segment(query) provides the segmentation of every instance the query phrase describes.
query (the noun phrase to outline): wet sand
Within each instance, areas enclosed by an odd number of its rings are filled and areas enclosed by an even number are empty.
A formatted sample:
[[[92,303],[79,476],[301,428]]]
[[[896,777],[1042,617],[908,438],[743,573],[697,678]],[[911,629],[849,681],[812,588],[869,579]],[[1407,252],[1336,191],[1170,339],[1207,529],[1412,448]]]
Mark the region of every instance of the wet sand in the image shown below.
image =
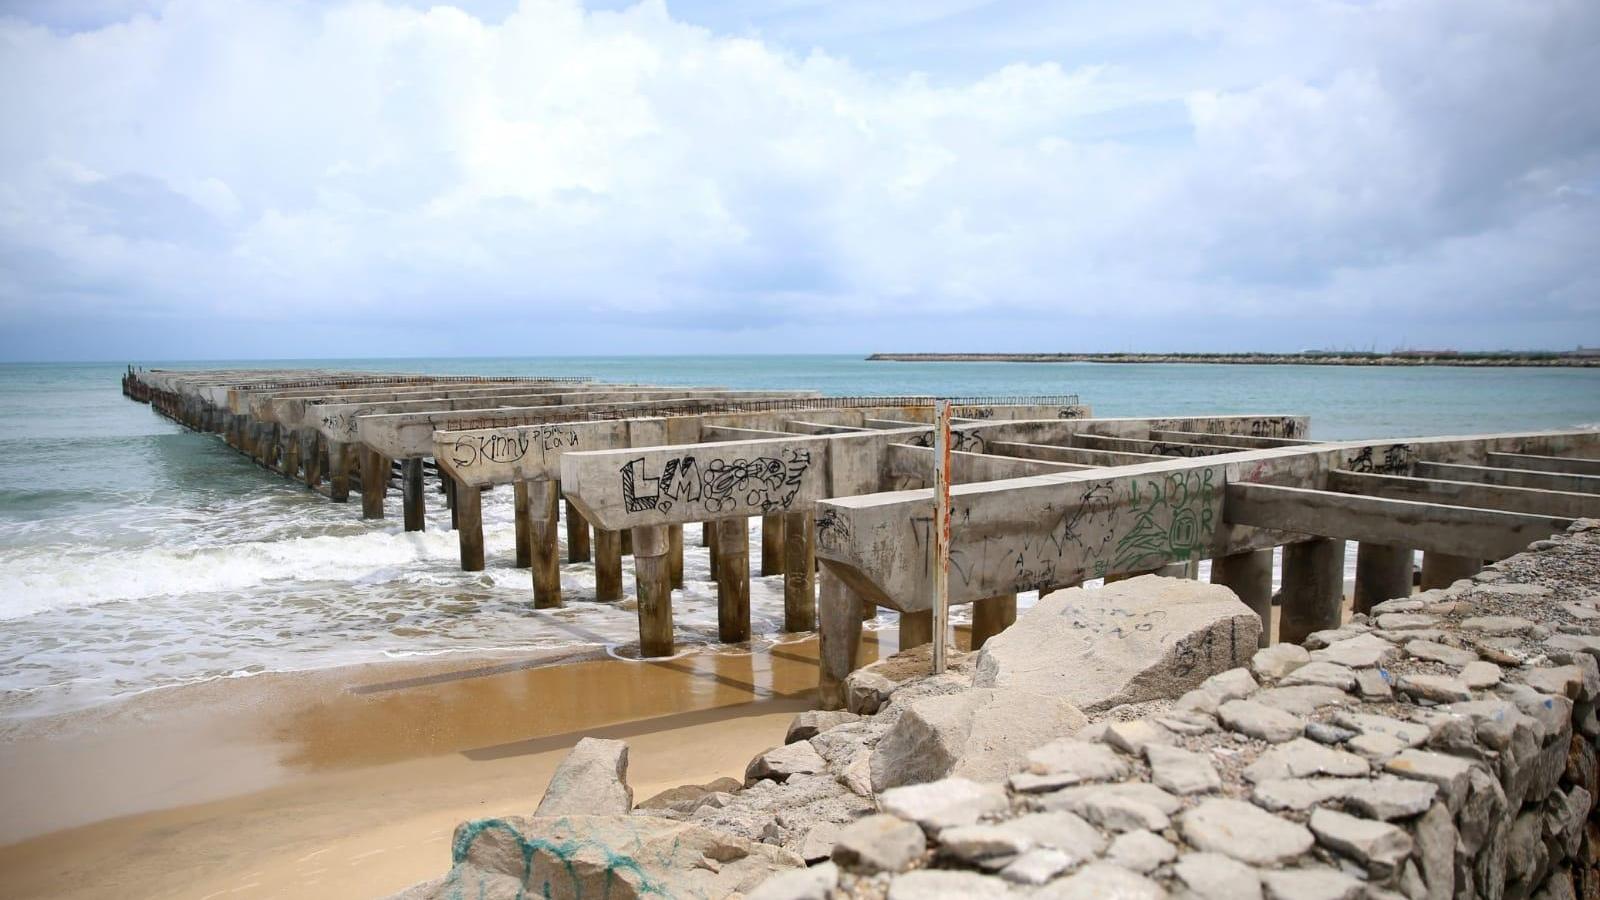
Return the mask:
[[[87,713],[6,726],[0,733],[0,874],[0,897],[378,897],[447,870],[451,832],[463,818],[530,813],[565,751],[584,735],[628,739],[631,782],[638,800],[675,785],[741,775],[750,757],[780,742],[792,715],[813,705],[816,676],[815,640],[808,638],[758,651],[702,651],[667,660],[642,662],[591,656],[402,662],[301,674],[226,680],[160,691]],[[863,663],[893,650],[893,631],[863,636]]]

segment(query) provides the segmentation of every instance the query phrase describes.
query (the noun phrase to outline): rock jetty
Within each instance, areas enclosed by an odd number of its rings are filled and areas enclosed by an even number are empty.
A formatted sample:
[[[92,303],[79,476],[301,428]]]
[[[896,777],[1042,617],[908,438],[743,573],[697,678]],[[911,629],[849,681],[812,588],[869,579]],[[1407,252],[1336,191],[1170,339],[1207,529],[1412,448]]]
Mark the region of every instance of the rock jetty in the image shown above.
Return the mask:
[[[1219,642],[1241,605],[1212,586],[1176,580],[1160,588],[1178,628],[1172,647],[1188,642],[1206,652],[1126,654],[1059,653],[1045,666],[1049,645],[1034,638],[1063,626],[1065,603],[1042,602],[976,654],[958,655],[943,675],[927,676],[925,646],[851,674],[849,711],[799,715],[783,744],[752,759],[743,780],[677,788],[617,813],[626,789],[626,753],[612,742],[587,741],[575,750],[538,808],[561,814],[467,822],[457,829],[450,872],[400,894],[409,900],[462,897],[747,897],[752,899],[960,897],[1117,898],[1567,898],[1600,896],[1600,822],[1592,816],[1600,793],[1600,664],[1600,520],[1580,520],[1568,531],[1450,586],[1387,602],[1294,645],[1258,649],[1256,634]],[[1090,672],[1109,702],[1096,702],[1071,682],[1074,671]],[[1099,628],[1088,603],[1077,627]]]

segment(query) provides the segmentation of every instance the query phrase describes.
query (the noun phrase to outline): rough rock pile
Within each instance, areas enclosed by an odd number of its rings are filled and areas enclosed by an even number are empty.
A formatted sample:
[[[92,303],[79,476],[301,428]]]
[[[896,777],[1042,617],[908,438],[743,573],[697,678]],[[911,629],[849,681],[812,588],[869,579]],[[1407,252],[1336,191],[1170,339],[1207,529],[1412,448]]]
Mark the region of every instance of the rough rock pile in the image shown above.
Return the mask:
[[[836,897],[1248,898],[1600,897],[1600,825],[1591,816],[1598,795],[1596,743],[1600,738],[1600,521],[1586,520],[1465,582],[1387,603],[1305,643],[1256,650],[1255,620],[1225,590],[1192,582],[1148,578],[1051,595],[975,656],[958,657],[946,674],[928,677],[925,647],[855,672],[847,684],[850,712],[807,712],[796,719],[785,744],[753,759],[743,782],[680,788],[643,802],[634,814],[530,819],[466,823],[457,833],[454,869],[444,879],[411,889],[411,897],[575,896],[602,881],[613,896],[746,896],[763,900]],[[1149,645],[1120,652],[1118,627]],[[585,772],[608,771],[591,750],[582,755]]]

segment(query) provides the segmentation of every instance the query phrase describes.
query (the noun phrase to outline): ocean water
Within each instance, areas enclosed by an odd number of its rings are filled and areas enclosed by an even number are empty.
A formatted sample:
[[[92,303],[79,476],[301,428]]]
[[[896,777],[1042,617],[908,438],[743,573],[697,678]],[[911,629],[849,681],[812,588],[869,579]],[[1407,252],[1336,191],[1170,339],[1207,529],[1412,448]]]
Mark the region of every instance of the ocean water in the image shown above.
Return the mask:
[[[0,717],[16,719],[82,708],[147,690],[193,681],[415,656],[604,646],[625,654],[637,631],[631,605],[595,603],[592,565],[563,565],[564,610],[532,610],[529,572],[514,568],[511,493],[506,487],[485,494],[486,572],[459,572],[455,539],[441,502],[432,503],[425,533],[403,533],[394,491],[384,521],[362,521],[358,503],[338,505],[249,463],[212,436],[189,433],[119,394],[119,365],[0,365]],[[836,356],[737,357],[733,356],[299,361],[282,364],[489,375],[589,375],[600,379],[755,388],[813,387],[829,394],[1078,394],[1100,415],[1285,412],[1310,415],[1314,438],[1337,439],[1580,427],[1600,423],[1600,369],[1374,369],[1331,367],[1069,364],[876,363]],[[678,637],[687,650],[716,642],[715,589],[695,527],[686,536],[686,587],[674,601]],[[782,615],[782,579],[774,575],[752,585],[753,628],[758,643],[776,639]],[[263,362],[186,364],[140,361],[147,366],[271,365]],[[753,521],[751,539],[759,559],[759,527]],[[624,565],[626,596],[632,596],[631,571]]]

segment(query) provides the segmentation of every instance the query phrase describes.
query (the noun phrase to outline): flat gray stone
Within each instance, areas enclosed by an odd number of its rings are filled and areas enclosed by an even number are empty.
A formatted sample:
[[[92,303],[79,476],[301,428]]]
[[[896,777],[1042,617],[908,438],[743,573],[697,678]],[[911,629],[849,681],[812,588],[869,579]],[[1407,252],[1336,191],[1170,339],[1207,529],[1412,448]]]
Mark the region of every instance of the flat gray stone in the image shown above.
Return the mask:
[[[1458,676],[1459,680],[1466,685],[1469,690],[1483,690],[1498,684],[1502,678],[1502,671],[1499,665],[1486,661],[1475,661],[1463,667]]]
[[[1406,831],[1388,823],[1361,818],[1325,808],[1318,808],[1312,812],[1308,824],[1318,842],[1335,851],[1358,861],[1382,877],[1392,872],[1411,854],[1413,846],[1412,838]]]
[[[1176,849],[1168,840],[1148,831],[1132,831],[1120,835],[1112,841],[1106,855],[1107,860],[1135,872],[1147,874],[1163,864],[1174,860],[1177,855]]]
[[[1357,736],[1357,732],[1330,723],[1317,721],[1311,721],[1306,723],[1305,736],[1310,739],[1324,745],[1336,745]]]
[[[1471,690],[1460,679],[1448,676],[1419,674],[1403,674],[1396,680],[1395,689],[1401,693],[1417,699],[1428,700],[1437,703],[1449,703],[1472,700]]]
[[[876,814],[862,818],[844,828],[839,834],[833,850],[833,861],[840,866],[871,872],[902,872],[922,856],[926,848],[926,841],[922,829],[915,823],[888,814]]]
[[[1400,740],[1408,747],[1419,747],[1430,737],[1430,731],[1427,726],[1376,714],[1340,711],[1334,715],[1333,720],[1336,724],[1364,733],[1377,733],[1390,735]]]
[[[584,737],[579,741],[557,767],[537,808],[534,816],[614,815],[631,813],[633,805],[633,792],[626,779],[628,766],[628,747],[625,741]]]
[[[1342,689],[1320,685],[1294,685],[1261,690],[1249,699],[1254,702],[1299,716],[1309,715],[1322,707],[1338,705],[1349,705],[1353,700]]]
[[[838,881],[838,867],[830,861],[819,865],[787,871],[768,879],[746,894],[747,900],[828,900]]]
[[[888,788],[956,776],[982,781],[1002,781],[1021,767],[1028,753],[1061,735],[1074,732],[1086,723],[1082,713],[1060,699],[1008,688],[980,688],[959,693],[929,696],[911,701],[871,753],[870,767],[873,790],[881,792]]]
[[[939,832],[938,838],[941,853],[974,864],[999,857],[1012,858],[1033,848],[1034,840],[1022,830],[1009,828],[1002,824],[977,824],[946,828]]]
[[[1420,659],[1438,662],[1453,666],[1462,666],[1479,659],[1476,652],[1431,641],[1413,640],[1405,645],[1405,651],[1409,656]]]
[[[819,774],[828,770],[826,761],[818,753],[809,741],[805,740],[772,749],[754,758],[747,767],[745,774],[745,785],[749,786],[760,780],[786,781],[790,776],[798,774]]]
[[[1392,698],[1392,679],[1387,670],[1374,668],[1356,671],[1356,692],[1365,699],[1374,700],[1387,700]]]
[[[1100,831],[1074,813],[1059,810],[1027,814],[1008,821],[999,826],[1026,836],[1036,848],[1047,848],[1065,853],[1070,859],[1069,866],[1096,858],[1106,850],[1107,839]]]
[[[888,900],[944,900],[951,897],[960,897],[987,900],[1012,896],[1007,884],[999,879],[971,872],[930,869],[923,869],[897,876],[890,884],[887,895]]]
[[[1152,769],[1152,781],[1158,786],[1174,794],[1184,795],[1208,792],[1220,788],[1221,780],[1208,756],[1179,748],[1151,744],[1146,746],[1146,757]]]
[[[1510,681],[1526,685],[1542,693],[1563,696],[1574,700],[1578,699],[1583,685],[1583,671],[1579,666],[1570,664],[1556,667],[1534,667],[1518,669],[1511,673]]]
[[[1184,854],[1173,867],[1172,871],[1177,880],[1199,900],[1261,900],[1262,894],[1259,877],[1254,869],[1223,854],[1201,852]]]
[[[1365,634],[1331,644],[1327,647],[1311,653],[1311,661],[1316,662],[1328,662],[1351,668],[1361,668],[1386,665],[1400,657],[1400,651],[1389,642],[1372,634]]]
[[[1302,643],[1307,649],[1312,651],[1324,648],[1334,643],[1345,640],[1367,633],[1371,630],[1368,626],[1349,623],[1339,628],[1320,630],[1309,634]]]
[[[1313,776],[1356,777],[1366,776],[1370,771],[1370,764],[1358,755],[1325,746],[1303,738],[1298,738],[1272,748],[1265,752],[1243,772],[1246,779],[1253,782],[1287,778],[1303,778]]]
[[[1063,810],[1077,814],[1091,823],[1115,832],[1122,832],[1140,829],[1160,831],[1169,826],[1169,816],[1181,807],[1178,798],[1151,784],[1140,782],[1128,782],[1119,784],[1097,785],[1070,788],[1043,796],[1039,802],[1048,810]]]
[[[1257,783],[1252,791],[1252,801],[1265,809],[1273,811],[1302,811],[1331,800],[1342,797],[1366,782],[1361,780],[1345,778],[1322,777],[1299,779],[1292,778],[1272,779]]]
[[[1361,900],[1365,891],[1366,883],[1336,869],[1324,866],[1262,872],[1262,881],[1268,900]]]
[[[957,777],[921,784],[892,788],[879,795],[878,802],[881,810],[918,824],[931,834],[938,834],[942,829],[974,824],[982,817],[1009,809],[1009,802],[1003,786],[992,783],[980,783]]]
[[[1056,697],[1084,711],[1104,710],[1122,704],[1177,697],[1214,675],[1246,664],[1258,646],[1261,620],[1227,588],[1190,580],[1140,576],[1093,590],[1074,588],[1051,593],[1018,617],[1017,624],[986,642],[978,655],[974,684],[978,687],[1008,687]]]
[[[1465,796],[1472,768],[1471,762],[1461,758],[1433,752],[1414,749],[1407,749],[1384,763],[1385,771],[1398,776],[1428,782],[1437,787],[1452,810],[1459,809]]]
[[[1104,742],[1132,756],[1142,756],[1147,747],[1153,745],[1170,745],[1175,743],[1175,737],[1171,731],[1147,719],[1110,722],[1103,735]]]
[[[1406,743],[1393,735],[1376,732],[1368,732],[1351,739],[1345,745],[1348,750],[1361,756],[1373,764],[1381,764],[1409,747]]]
[[[1179,820],[1183,837],[1198,850],[1221,853],[1246,863],[1259,866],[1280,866],[1310,850],[1314,840],[1311,832],[1297,823],[1280,818],[1246,802],[1227,799],[1209,799],[1184,813]]]
[[[1110,863],[1093,863],[1067,877],[1053,881],[1031,896],[1045,900],[1132,900],[1164,900],[1168,893],[1156,883],[1147,878]]]
[[[1355,671],[1346,666],[1324,661],[1313,661],[1295,670],[1281,680],[1282,686],[1315,685],[1333,688],[1343,691],[1353,690],[1355,686]]]
[[[1250,668],[1260,678],[1279,679],[1310,661],[1310,654],[1304,647],[1291,643],[1280,643],[1257,650],[1251,659]]]
[[[1545,645],[1553,650],[1562,650],[1571,653],[1586,653],[1600,660],[1600,636],[1573,634],[1556,634],[1546,640]]]
[[[1057,875],[1075,865],[1077,861],[1068,853],[1050,847],[1036,847],[1021,854],[999,870],[999,876],[1009,882],[1026,885],[1038,885],[1046,883]]]
[[[1492,635],[1502,635],[1522,633],[1532,628],[1534,623],[1526,618],[1511,616],[1480,616],[1463,619],[1457,626],[1463,630]]]
[[[1416,613],[1385,613],[1378,616],[1376,620],[1378,627],[1387,630],[1395,631],[1428,628],[1434,626],[1438,621],[1437,617],[1432,615]]]
[[[790,744],[809,739],[836,726],[860,720],[860,716],[845,710],[807,710],[797,715],[788,728],[785,738],[785,744]]]
[[[1409,818],[1424,813],[1431,806],[1438,792],[1437,786],[1429,782],[1385,776],[1377,779],[1358,782],[1355,787],[1343,795],[1346,806],[1369,818],[1387,821]]]
[[[1293,739],[1301,734],[1304,726],[1302,720],[1292,714],[1275,709],[1252,700],[1236,700],[1220,705],[1217,716],[1224,726],[1235,732],[1273,743],[1279,743]]]
[[[1062,738],[1047,743],[1029,752],[1026,757],[1027,771],[1038,774],[1069,775],[1075,780],[1071,783],[1121,780],[1128,776],[1130,769],[1127,760],[1105,744],[1069,738]]]

